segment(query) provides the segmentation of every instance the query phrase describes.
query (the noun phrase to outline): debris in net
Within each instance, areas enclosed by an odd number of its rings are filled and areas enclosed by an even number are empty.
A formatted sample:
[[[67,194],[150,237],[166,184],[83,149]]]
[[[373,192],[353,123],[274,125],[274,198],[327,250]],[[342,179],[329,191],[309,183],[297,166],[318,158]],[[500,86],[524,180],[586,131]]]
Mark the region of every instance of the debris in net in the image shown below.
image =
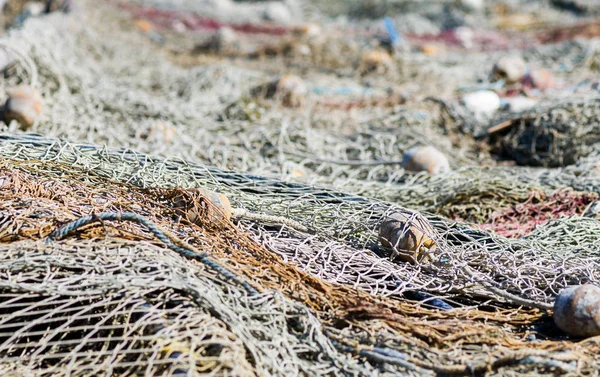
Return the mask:
[[[378,48],[366,52],[362,54],[360,65],[358,71],[363,75],[371,73],[377,73],[379,74],[388,72],[392,70],[394,65],[391,55],[384,49]]]
[[[432,43],[424,43],[419,47],[420,51],[427,55],[434,56],[438,55],[444,52],[444,48],[443,45]]]
[[[468,11],[472,12],[477,11],[481,11],[485,9],[485,0],[458,0],[458,5],[462,8]]]
[[[38,91],[30,86],[23,85],[12,89],[8,92],[9,96],[4,106],[4,119],[7,124],[14,120],[15,120],[24,128],[28,128],[32,126],[41,114],[42,108],[42,99]]]
[[[600,3],[596,0],[551,0],[550,3],[557,8],[565,10],[570,11],[578,15],[583,15],[587,16],[594,15],[598,15],[600,12]]]
[[[466,49],[470,49],[474,47],[475,43],[475,35],[474,31],[470,27],[464,26],[459,26],[454,31],[454,35],[459,44]]]
[[[65,13],[69,12],[73,10],[73,0],[46,0],[45,3],[45,10],[44,8],[45,13],[49,13],[57,11],[65,12]]]
[[[492,71],[492,78],[494,81],[501,80],[505,80],[505,82],[510,84],[518,82],[526,75],[527,71],[527,65],[523,59],[519,56],[513,55],[511,56],[506,56],[499,59],[494,65]]]
[[[43,3],[38,2],[34,1],[30,1],[25,4],[24,11],[22,12],[26,12],[32,17],[37,17],[44,13],[45,8]]]
[[[294,37],[300,40],[310,41],[323,36],[323,32],[321,26],[315,23],[306,23],[301,25],[296,26],[291,29],[291,32]]]
[[[268,21],[284,25],[289,24],[292,20],[292,15],[290,10],[284,3],[277,1],[273,1],[265,5],[265,9],[263,14],[263,18]]]
[[[134,25],[140,30],[143,32],[148,32],[152,30],[154,28],[153,27],[152,23],[144,19],[138,19],[134,21]]]
[[[394,107],[402,104],[406,102],[406,98],[400,94],[392,91],[390,91],[387,95],[381,96],[370,96],[365,99],[347,100],[343,100],[339,101],[328,99],[318,101],[317,104],[329,109],[334,109],[349,110],[355,108],[367,108]]]
[[[239,38],[234,30],[226,25],[217,30],[209,40],[204,43],[200,44],[195,47],[195,53],[207,52],[218,53],[225,55],[235,55],[241,53],[241,43]]]
[[[502,98],[503,106],[507,110],[514,113],[522,112],[534,108],[537,103],[535,99],[523,96],[518,96],[516,97]]]
[[[232,214],[232,210],[229,199],[225,195],[209,190],[201,188],[185,189],[179,188],[174,190],[173,196],[169,199],[173,202],[173,207],[179,212],[180,216],[186,219],[190,222],[201,226],[205,223],[207,218],[217,220],[223,220],[227,221],[231,219]]]
[[[546,70],[542,69],[532,69],[527,75],[522,78],[522,84],[526,87],[534,88],[540,90],[546,90],[555,86],[554,78],[550,72]]]
[[[492,117],[501,106],[501,101],[499,96],[495,92],[488,90],[481,90],[466,94],[461,98],[461,102],[465,107],[468,110],[478,119],[483,120]]]
[[[167,123],[163,121],[152,121],[148,127],[145,131],[140,133],[140,137],[145,140],[154,141],[161,143],[171,144],[174,140],[178,133],[177,129],[171,124]]]
[[[588,207],[584,213],[583,216],[585,217],[589,217],[594,218],[598,220],[600,220],[600,201],[596,201],[589,205]]]
[[[384,37],[380,38],[380,45],[385,49],[391,54],[395,53],[402,50],[407,45],[396,28],[392,19],[388,17],[384,17],[384,25],[386,33]]]
[[[417,212],[410,212],[406,211],[392,214],[381,222],[379,230],[379,239],[385,251],[390,253],[390,260],[398,259],[402,261],[414,264],[423,260],[436,250],[436,245],[433,239],[436,233],[433,227],[425,217]]]
[[[161,34],[156,31],[153,24],[147,20],[143,19],[139,19],[134,22],[135,27],[144,33],[154,42],[161,45],[164,43],[164,39]]]
[[[439,298],[429,294],[423,292],[415,291],[406,291],[404,294],[405,297],[412,300],[417,300],[420,304],[433,307],[437,309],[444,310],[451,310],[455,308],[443,300]]]
[[[494,147],[501,156],[515,161],[520,165],[554,167],[572,165],[580,158],[586,156],[595,150],[597,145],[600,141],[600,125],[598,107],[599,101],[594,98],[584,101],[570,101],[525,112],[510,120],[509,132],[501,137],[498,144]]]
[[[451,170],[447,157],[433,146],[417,146],[408,150],[403,156],[402,165],[407,171],[416,172],[426,171],[431,175],[437,175],[446,173]]]
[[[301,78],[295,75],[287,74],[278,79],[276,85],[275,96],[281,100],[284,106],[295,107],[303,105],[306,99],[306,96],[308,92],[307,86]]]
[[[533,16],[529,14],[512,13],[514,14],[509,14],[498,17],[496,24],[500,30],[515,31],[525,31],[536,27],[540,22]]]
[[[600,288],[590,284],[565,288],[561,291],[554,304],[554,312],[553,317],[556,324],[561,330],[572,336],[579,337],[591,337],[600,335]]]

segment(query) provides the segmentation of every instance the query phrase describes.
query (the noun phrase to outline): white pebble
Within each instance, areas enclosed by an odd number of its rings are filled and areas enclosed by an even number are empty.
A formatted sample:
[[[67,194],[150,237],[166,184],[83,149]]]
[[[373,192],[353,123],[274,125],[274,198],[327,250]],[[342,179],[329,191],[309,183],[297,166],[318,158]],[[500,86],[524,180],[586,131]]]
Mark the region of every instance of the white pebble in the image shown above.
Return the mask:
[[[474,31],[470,28],[466,26],[460,26],[455,29],[454,32],[457,38],[460,42],[462,46],[468,49],[472,48],[474,45],[474,39],[475,35]]]
[[[521,96],[510,98],[504,99],[508,110],[512,112],[520,112],[528,110],[532,108],[537,104],[536,100],[527,97]]]
[[[501,101],[499,97],[495,92],[486,90],[481,90],[464,95],[461,100],[464,106],[479,119],[483,119],[491,117],[501,106]]]
[[[27,3],[26,3],[23,9],[29,12],[31,16],[37,16],[41,15],[44,11],[45,7],[43,3],[37,2],[29,2]]]
[[[281,24],[289,24],[292,20],[292,16],[290,10],[287,6],[280,2],[271,2],[266,5],[263,15],[263,17],[265,20]]]

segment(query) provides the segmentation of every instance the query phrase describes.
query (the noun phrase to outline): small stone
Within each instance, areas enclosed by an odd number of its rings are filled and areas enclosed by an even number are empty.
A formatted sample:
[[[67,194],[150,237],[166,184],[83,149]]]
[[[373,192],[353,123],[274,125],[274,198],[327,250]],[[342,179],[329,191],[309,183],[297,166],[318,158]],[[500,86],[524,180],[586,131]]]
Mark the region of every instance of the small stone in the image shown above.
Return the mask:
[[[494,81],[502,79],[504,80],[509,84],[518,82],[526,75],[527,71],[527,65],[525,61],[519,56],[505,56],[497,61],[493,67],[492,74]]]
[[[272,2],[265,5],[266,6],[263,14],[263,18],[268,21],[280,24],[288,24],[292,21],[292,17],[290,9],[284,4],[280,2]]]
[[[276,87],[276,96],[282,100],[282,102],[285,106],[296,107],[300,106],[304,103],[308,90],[303,80],[298,76],[289,74],[281,77],[278,81]]]
[[[29,1],[31,2],[26,3],[23,9],[24,12],[29,12],[30,16],[36,17],[41,15],[44,11],[45,9],[45,5],[41,3],[37,2]]]
[[[461,26],[454,29],[454,33],[456,37],[460,43],[463,47],[469,49],[474,47],[474,41],[475,35],[474,31],[470,28],[466,26]]]
[[[22,127],[27,128],[31,127],[38,118],[42,110],[42,99],[38,91],[30,86],[23,85],[15,88],[9,91],[9,96],[5,104],[4,111],[4,120],[8,125],[12,120],[16,120]]]
[[[477,91],[464,95],[461,100],[464,106],[479,119],[490,118],[501,106],[501,101],[499,97],[495,92],[487,90],[480,90],[482,91]]]
[[[426,171],[431,175],[436,175],[445,173],[451,170],[447,157],[441,152],[432,146],[416,146],[405,152],[402,163],[402,167],[407,171],[416,172]]]
[[[390,54],[386,50],[382,49],[376,49],[365,52],[362,56],[360,69],[361,73],[365,74],[374,71],[380,73],[388,71],[393,65],[393,61]]]

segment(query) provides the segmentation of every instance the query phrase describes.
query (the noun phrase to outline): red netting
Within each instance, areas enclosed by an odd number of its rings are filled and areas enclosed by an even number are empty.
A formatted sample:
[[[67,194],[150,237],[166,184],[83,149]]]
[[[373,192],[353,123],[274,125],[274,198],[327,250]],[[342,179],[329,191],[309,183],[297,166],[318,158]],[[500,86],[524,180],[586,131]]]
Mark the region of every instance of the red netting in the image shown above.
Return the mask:
[[[487,222],[479,226],[480,229],[493,232],[498,235],[512,238],[516,238],[524,236],[532,232],[538,225],[542,225],[547,223],[551,220],[566,216],[581,215],[590,204],[599,197],[593,193],[581,193],[568,190],[559,190],[552,194],[548,195],[540,191],[534,191],[525,202],[519,203],[493,213]]]

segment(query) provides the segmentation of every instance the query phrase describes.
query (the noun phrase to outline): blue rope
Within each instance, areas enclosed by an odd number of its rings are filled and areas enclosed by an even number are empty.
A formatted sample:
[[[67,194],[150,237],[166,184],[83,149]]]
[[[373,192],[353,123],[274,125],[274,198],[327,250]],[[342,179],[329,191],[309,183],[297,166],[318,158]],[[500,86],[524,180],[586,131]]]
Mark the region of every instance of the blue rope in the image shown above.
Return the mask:
[[[143,225],[158,239],[170,249],[187,258],[201,262],[225,278],[225,280],[230,280],[239,284],[252,296],[259,295],[258,291],[246,282],[241,279],[236,275],[215,261],[209,258],[206,253],[197,253],[189,249],[175,245],[171,241],[153,222],[140,215],[129,212],[118,213],[108,212],[103,212],[82,217],[76,220],[64,225],[53,232],[47,237],[46,242],[49,242],[63,238],[67,236],[76,230],[81,227],[97,221],[129,221],[139,223]]]
[[[384,22],[385,28],[389,38],[392,45],[393,46],[402,42],[400,35],[394,25],[393,21],[389,17],[385,17]]]

